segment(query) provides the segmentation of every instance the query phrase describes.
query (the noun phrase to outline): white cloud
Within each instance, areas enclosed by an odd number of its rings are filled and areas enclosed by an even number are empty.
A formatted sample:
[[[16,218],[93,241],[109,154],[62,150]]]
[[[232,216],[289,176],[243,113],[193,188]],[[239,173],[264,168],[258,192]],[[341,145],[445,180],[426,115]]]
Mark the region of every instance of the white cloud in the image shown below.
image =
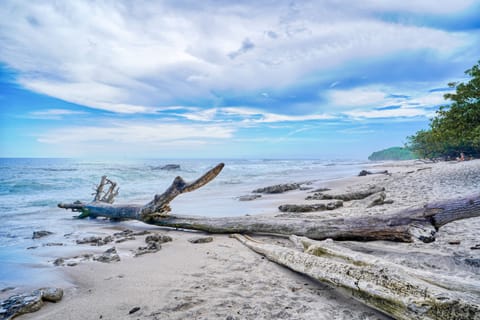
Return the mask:
[[[387,94],[380,90],[372,88],[364,88],[358,88],[347,90],[331,90],[329,94],[330,102],[335,106],[344,107],[373,106],[386,103],[385,102]]]
[[[103,143],[108,140],[108,144],[118,144],[122,145],[124,150],[128,150],[127,145],[141,145],[145,146],[169,143],[175,143],[188,140],[207,142],[210,139],[227,139],[232,138],[235,129],[219,125],[203,125],[162,123],[162,124],[152,123],[119,122],[107,124],[103,126],[76,126],[53,129],[39,135],[37,140],[42,143],[63,145],[70,144],[74,145],[87,142],[93,144]]]
[[[257,109],[242,107],[224,107],[222,108],[214,108],[187,113],[179,114],[175,114],[189,120],[211,122],[209,121],[218,122],[228,122],[234,120],[236,120],[244,124],[263,123],[288,122],[296,122],[312,120],[318,120],[335,119],[333,115],[325,114],[290,115],[266,112]]]
[[[46,110],[30,112],[27,117],[38,119],[55,120],[60,120],[64,118],[66,116],[76,116],[86,114],[85,112],[80,111],[76,111],[65,109],[48,109]]]
[[[32,90],[68,101],[99,109],[124,113],[155,113],[155,106],[169,105],[183,99],[217,98],[213,92],[230,91],[242,92],[291,85],[308,74],[329,69],[340,63],[365,57],[374,58],[389,54],[426,49],[447,56],[468,41],[465,35],[420,27],[392,24],[374,19],[371,10],[402,10],[424,12],[427,8],[439,13],[465,8],[469,2],[461,1],[455,9],[451,1],[409,2],[400,4],[370,0],[363,10],[345,10],[346,7],[360,8],[363,4],[345,3],[341,5],[328,1],[303,2],[296,4],[281,2],[272,7],[263,3],[219,4],[186,5],[164,2],[92,2],[88,1],[62,2],[33,2],[3,1],[0,7],[0,61],[18,71],[21,84]],[[270,121],[278,121],[278,115],[270,115]],[[368,96],[365,101],[378,97]]]
[[[354,110],[343,113],[355,119],[368,118],[372,119],[375,118],[389,118],[406,117],[410,117],[427,116],[429,113],[424,110],[420,109],[404,108],[398,108],[400,109],[377,110],[369,110],[365,111],[361,110]]]

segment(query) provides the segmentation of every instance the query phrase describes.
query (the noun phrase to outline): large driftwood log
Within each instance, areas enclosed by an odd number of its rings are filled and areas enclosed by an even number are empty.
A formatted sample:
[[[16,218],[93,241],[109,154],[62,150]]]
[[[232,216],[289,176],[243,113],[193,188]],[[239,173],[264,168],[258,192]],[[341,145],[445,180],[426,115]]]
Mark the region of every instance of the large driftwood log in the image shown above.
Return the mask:
[[[155,225],[168,227],[198,230],[213,233],[260,233],[305,236],[312,239],[322,240],[329,238],[337,240],[385,240],[410,242],[417,238],[425,242],[434,241],[436,232],[441,226],[456,220],[480,216],[480,200],[479,196],[434,203],[419,208],[409,209],[386,215],[325,219],[272,217],[258,216],[228,217],[212,217],[169,215],[170,209],[168,205],[177,195],[194,190],[204,185],[216,177],[223,168],[223,164],[219,164],[194,182],[187,183],[180,177],[175,178],[171,186],[162,194],[155,195],[154,199],[145,205],[115,205],[101,201],[94,201],[90,203],[75,202],[66,204],[60,203],[58,207],[82,212],[81,217],[105,217],[115,219],[132,219]]]
[[[156,194],[153,200],[145,205],[112,205],[114,198],[118,193],[117,184],[107,179],[107,177],[103,176],[100,183],[97,187],[94,199],[89,203],[85,203],[78,201],[71,203],[59,203],[57,207],[83,213],[78,218],[92,217],[93,218],[101,216],[116,219],[133,219],[148,222],[155,217],[167,215],[170,211],[169,203],[178,195],[198,189],[212,180],[220,173],[225,164],[220,163],[196,180],[190,183],[185,182],[181,177],[177,176],[169,187],[161,194]],[[110,189],[106,192],[103,191],[105,184],[110,184]]]
[[[272,261],[296,271],[336,287],[344,289],[356,299],[397,319],[409,320],[414,319],[467,319],[471,320],[480,319],[480,283],[463,283],[457,278],[448,280],[444,277],[440,279],[433,274],[397,265],[371,255],[355,252],[340,246],[329,240],[320,242],[306,238],[292,237],[293,241],[303,246],[304,252],[276,245],[264,243],[245,236],[236,234],[232,236],[248,247]]]

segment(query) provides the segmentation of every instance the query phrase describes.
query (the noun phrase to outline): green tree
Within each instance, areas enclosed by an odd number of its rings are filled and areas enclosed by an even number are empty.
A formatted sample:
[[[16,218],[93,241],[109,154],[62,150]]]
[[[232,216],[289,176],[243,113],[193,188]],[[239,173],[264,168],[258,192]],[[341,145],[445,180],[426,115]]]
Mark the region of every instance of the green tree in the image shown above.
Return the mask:
[[[417,154],[426,158],[445,157],[453,157],[457,156],[462,152],[468,155],[480,156],[480,61],[475,65],[464,73],[472,78],[466,82],[454,83],[449,83],[449,86],[456,91],[453,93],[444,94],[444,98],[450,103],[439,108],[435,116],[430,123],[430,129],[418,131],[415,135],[408,137],[408,147],[417,153]]]

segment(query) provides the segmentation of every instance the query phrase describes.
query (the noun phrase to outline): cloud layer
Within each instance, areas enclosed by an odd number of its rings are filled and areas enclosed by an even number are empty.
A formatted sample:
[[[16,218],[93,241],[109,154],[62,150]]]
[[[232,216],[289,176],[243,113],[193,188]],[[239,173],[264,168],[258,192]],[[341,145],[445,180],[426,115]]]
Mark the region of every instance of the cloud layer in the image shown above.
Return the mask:
[[[101,113],[110,120],[132,116],[130,123],[102,128],[98,135],[125,142],[130,136],[150,142],[153,135],[160,134],[167,140],[186,139],[235,138],[243,129],[278,124],[298,124],[292,131],[307,132],[303,126],[316,122],[373,121],[400,118],[425,121],[442,101],[443,91],[431,90],[444,87],[446,82],[461,79],[462,71],[476,62],[480,54],[480,29],[471,12],[480,12],[480,7],[473,0],[445,1],[389,1],[371,0],[359,2],[343,1],[245,1],[240,3],[224,1],[120,1],[110,2],[78,1],[46,1],[38,2],[5,0],[0,7],[0,62],[15,75],[16,81],[25,89],[88,108],[64,111],[54,106],[29,112],[27,116],[38,119],[57,120],[68,116]],[[96,127],[65,127],[41,133],[38,140],[44,143],[63,143],[67,139],[83,142],[81,131],[96,132]],[[462,21],[462,29],[449,27],[452,21]]]

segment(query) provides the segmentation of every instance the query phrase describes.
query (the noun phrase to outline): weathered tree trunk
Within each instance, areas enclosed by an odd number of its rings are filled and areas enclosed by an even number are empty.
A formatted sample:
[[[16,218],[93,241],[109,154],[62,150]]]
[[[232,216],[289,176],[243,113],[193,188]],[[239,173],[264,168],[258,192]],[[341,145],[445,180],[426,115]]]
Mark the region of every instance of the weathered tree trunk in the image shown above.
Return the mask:
[[[82,212],[81,217],[105,217],[115,219],[132,219],[155,225],[169,227],[198,230],[213,233],[260,233],[305,236],[312,239],[320,240],[330,238],[337,240],[386,240],[410,242],[417,238],[425,242],[433,242],[437,229],[451,221],[480,216],[480,200],[479,196],[429,204],[425,207],[410,209],[387,215],[326,219],[292,218],[256,216],[230,217],[212,217],[169,215],[170,209],[168,205],[177,195],[194,190],[204,185],[216,177],[223,168],[223,164],[219,164],[192,183],[187,183],[180,177],[175,178],[171,186],[162,194],[156,195],[152,201],[145,205],[113,205],[104,201],[96,201],[89,203],[76,202],[67,204],[60,203],[58,207]]]
[[[397,319],[466,319],[472,320],[480,318],[480,299],[478,295],[480,288],[479,283],[462,285],[457,283],[457,278],[448,282],[438,283],[438,278],[432,274],[430,278],[423,272],[396,265],[377,257],[352,251],[346,248],[336,245],[331,241],[313,241],[307,238],[293,237],[293,241],[303,246],[304,252],[280,246],[260,242],[248,237],[235,234],[234,237],[253,250],[263,255],[272,261],[287,267],[293,270],[334,286],[344,289],[356,299]],[[447,283],[453,283],[456,288],[449,288]]]

